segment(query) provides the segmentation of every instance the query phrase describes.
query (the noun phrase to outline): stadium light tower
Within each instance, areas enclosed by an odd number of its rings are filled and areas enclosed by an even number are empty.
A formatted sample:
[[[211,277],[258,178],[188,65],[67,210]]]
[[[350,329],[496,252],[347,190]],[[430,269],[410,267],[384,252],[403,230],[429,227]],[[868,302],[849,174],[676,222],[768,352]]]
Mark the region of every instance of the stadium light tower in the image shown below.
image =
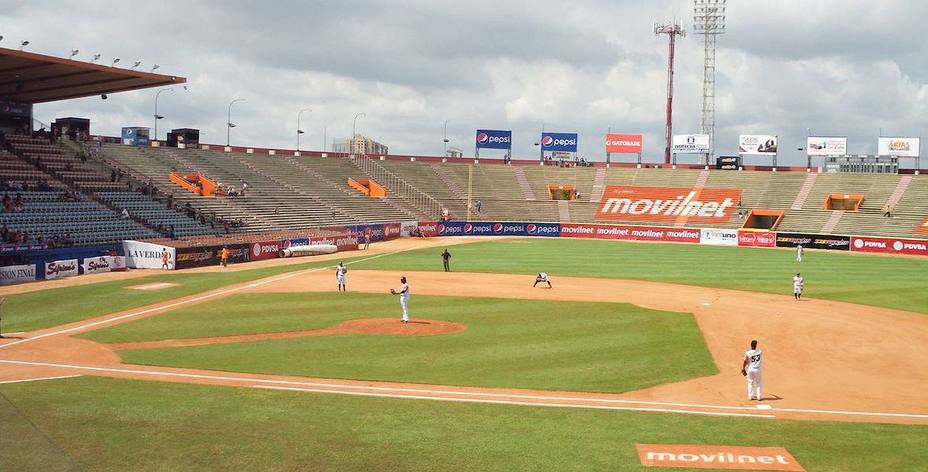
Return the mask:
[[[709,136],[709,151],[706,155],[706,165],[710,164],[709,160],[714,153],[715,107],[716,43],[718,35],[724,34],[726,26],[726,6],[727,0],[694,0],[694,17],[693,29],[696,34],[703,35],[704,39],[704,70],[701,117],[701,123],[702,133]]]
[[[358,112],[355,116],[353,120],[352,133],[350,150],[352,155],[354,155],[354,151],[356,147],[357,142],[356,141],[357,132],[356,131],[358,118],[366,116],[366,114],[362,112]]]
[[[654,31],[656,35],[667,34],[669,39],[668,61],[667,97],[666,112],[665,141],[665,164],[670,164],[671,160],[672,118],[673,87],[674,65],[675,43],[676,36],[685,37],[685,32],[679,23],[675,22],[671,24],[664,24],[656,23],[654,26]]]
[[[158,120],[164,119],[164,116],[158,114],[158,100],[161,93],[168,91],[173,91],[173,88],[164,88],[166,89],[159,90],[156,94],[154,102],[154,140],[157,141],[158,139]]]
[[[301,135],[305,133],[301,128],[301,116],[304,112],[308,111],[312,112],[311,108],[305,108],[298,111],[297,128],[297,142],[296,149],[298,153],[300,151]]]
[[[227,147],[230,147],[230,140],[231,128],[236,126],[231,120],[231,111],[232,107],[235,103],[246,100],[243,98],[236,98],[230,102],[228,107],[227,124]]]

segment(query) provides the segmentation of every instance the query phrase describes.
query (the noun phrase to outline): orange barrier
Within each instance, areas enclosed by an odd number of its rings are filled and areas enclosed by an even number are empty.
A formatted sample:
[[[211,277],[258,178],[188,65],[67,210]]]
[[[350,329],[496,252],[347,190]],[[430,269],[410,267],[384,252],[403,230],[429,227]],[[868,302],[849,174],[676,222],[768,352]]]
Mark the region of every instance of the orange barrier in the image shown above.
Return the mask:
[[[348,178],[348,186],[367,196],[375,198],[382,198],[386,196],[386,190],[378,183],[372,179],[356,179]]]
[[[547,188],[550,201],[551,200],[576,200],[576,189],[575,185],[548,184]],[[567,198],[555,198],[555,196],[562,197],[566,191]]]
[[[865,198],[865,195],[855,194],[829,194],[824,204],[824,209],[833,210],[858,211]]]
[[[219,185],[210,179],[200,174],[183,175],[176,172],[172,172],[169,177],[170,181],[184,189],[193,193],[206,197],[214,197]]]

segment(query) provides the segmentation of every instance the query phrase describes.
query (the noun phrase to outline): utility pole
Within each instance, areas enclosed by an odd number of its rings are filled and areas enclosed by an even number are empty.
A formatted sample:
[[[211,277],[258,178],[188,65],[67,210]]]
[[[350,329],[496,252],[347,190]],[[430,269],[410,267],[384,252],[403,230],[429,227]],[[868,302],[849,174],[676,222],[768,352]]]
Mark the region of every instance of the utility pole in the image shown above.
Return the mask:
[[[670,164],[671,160],[672,124],[672,114],[674,65],[675,45],[676,36],[685,37],[685,32],[679,23],[675,22],[671,24],[664,24],[656,23],[654,26],[654,31],[656,35],[667,34],[669,39],[667,78],[667,94],[666,115],[665,138],[665,164]]]

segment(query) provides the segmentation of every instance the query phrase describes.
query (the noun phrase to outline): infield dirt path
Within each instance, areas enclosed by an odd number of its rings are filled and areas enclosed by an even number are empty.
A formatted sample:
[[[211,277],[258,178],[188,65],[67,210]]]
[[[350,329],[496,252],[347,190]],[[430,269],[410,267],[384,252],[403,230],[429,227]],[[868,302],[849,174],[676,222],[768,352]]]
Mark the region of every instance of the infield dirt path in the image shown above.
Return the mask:
[[[484,273],[409,272],[352,270],[348,280],[351,291],[382,293],[397,285],[400,275],[408,276],[412,289],[411,313],[414,320],[429,319],[429,314],[416,311],[415,296],[420,294],[576,301],[628,302],[653,309],[693,313],[721,374],[617,395],[576,392],[527,391],[261,375],[120,364],[115,348],[156,347],[105,345],[73,338],[69,335],[161,313],[177,305],[200,303],[241,292],[308,292],[333,290],[331,270],[310,269],[216,290],[134,310],[0,340],[0,381],[63,375],[86,374],[126,378],[354,394],[588,408],[635,409],[793,418],[928,424],[928,362],[928,315],[821,300],[794,301],[792,297],[730,290],[624,280],[553,277],[554,289],[532,288],[533,276]],[[755,403],[747,403],[744,380],[740,375],[741,358],[750,339],[757,338],[764,353],[764,403],[773,410],[758,410]],[[368,253],[351,253],[350,257],[383,254],[402,249],[449,245],[450,241],[401,240],[404,244],[385,245]],[[260,334],[254,339],[214,339],[187,341],[205,344],[313,334],[305,333]],[[871,413],[905,413],[901,416],[847,414],[857,411]],[[673,362],[674,346],[667,345],[667,360]]]

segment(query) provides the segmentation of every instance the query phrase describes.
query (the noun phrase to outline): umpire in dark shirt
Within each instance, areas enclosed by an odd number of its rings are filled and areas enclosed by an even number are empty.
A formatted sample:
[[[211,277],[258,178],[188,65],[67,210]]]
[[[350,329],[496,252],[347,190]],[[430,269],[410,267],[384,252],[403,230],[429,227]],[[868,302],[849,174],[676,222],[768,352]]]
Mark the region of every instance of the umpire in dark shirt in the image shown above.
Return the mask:
[[[441,255],[443,262],[444,270],[445,272],[449,272],[451,271],[450,266],[450,261],[451,255],[446,248],[443,253]]]

